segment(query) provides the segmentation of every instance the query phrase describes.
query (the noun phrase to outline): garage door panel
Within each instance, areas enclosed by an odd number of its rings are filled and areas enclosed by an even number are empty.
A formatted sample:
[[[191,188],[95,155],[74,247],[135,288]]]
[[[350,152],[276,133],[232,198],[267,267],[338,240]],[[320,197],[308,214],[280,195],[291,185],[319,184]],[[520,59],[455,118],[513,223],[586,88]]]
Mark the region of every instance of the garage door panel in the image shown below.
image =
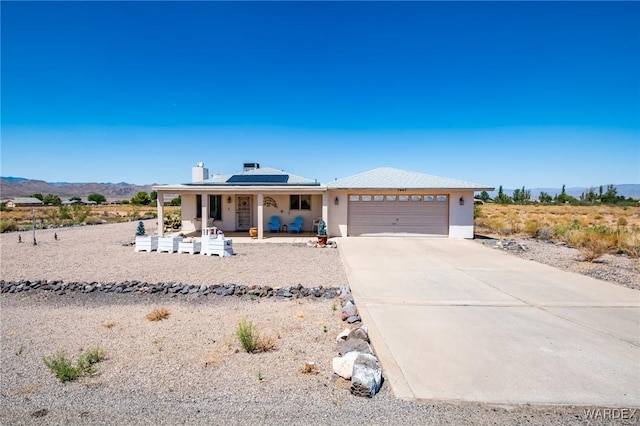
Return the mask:
[[[448,202],[369,202],[349,201],[348,214],[348,235],[354,235],[384,233],[413,233],[443,235],[448,235]]]

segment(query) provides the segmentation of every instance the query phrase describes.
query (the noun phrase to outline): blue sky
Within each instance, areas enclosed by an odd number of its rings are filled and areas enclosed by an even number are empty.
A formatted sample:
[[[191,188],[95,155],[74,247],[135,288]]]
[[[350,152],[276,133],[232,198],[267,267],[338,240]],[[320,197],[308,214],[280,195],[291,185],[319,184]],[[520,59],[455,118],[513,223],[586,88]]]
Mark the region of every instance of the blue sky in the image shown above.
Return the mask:
[[[640,3],[636,2],[299,2],[2,2],[1,174],[53,181],[89,182],[176,183],[189,181],[191,167],[202,160],[212,172],[237,172],[244,162],[256,162],[326,182],[384,165],[504,187],[548,187],[640,183]]]

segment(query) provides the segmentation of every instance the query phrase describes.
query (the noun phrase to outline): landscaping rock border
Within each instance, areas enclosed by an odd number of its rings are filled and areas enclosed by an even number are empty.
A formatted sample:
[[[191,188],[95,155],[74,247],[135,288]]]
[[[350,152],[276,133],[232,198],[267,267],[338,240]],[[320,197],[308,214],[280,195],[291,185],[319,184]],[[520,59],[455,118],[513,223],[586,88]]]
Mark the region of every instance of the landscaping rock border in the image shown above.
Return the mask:
[[[125,294],[129,293],[136,294],[160,294],[175,297],[181,296],[195,298],[207,296],[237,296],[288,298],[322,298],[331,299],[337,297],[340,293],[340,289],[336,287],[326,287],[320,286],[308,288],[301,285],[276,288],[258,285],[240,285],[231,283],[225,284],[203,285],[192,285],[180,283],[152,283],[136,281],[128,281],[117,283],[80,282],[67,282],[56,280],[28,280],[10,281],[0,280],[0,293],[16,293],[34,291],[45,291],[54,293],[58,295],[63,295],[74,292],[79,293],[104,293]]]

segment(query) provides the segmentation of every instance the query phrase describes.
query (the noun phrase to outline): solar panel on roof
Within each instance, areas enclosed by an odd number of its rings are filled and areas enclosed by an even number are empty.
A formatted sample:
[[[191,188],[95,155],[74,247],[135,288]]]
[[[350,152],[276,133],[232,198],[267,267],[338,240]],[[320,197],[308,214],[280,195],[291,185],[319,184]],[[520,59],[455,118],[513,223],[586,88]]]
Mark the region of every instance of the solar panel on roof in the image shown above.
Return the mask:
[[[288,183],[289,176],[285,174],[281,175],[252,175],[249,174],[245,175],[233,175],[225,182],[230,183],[266,183],[270,184],[279,183]]]

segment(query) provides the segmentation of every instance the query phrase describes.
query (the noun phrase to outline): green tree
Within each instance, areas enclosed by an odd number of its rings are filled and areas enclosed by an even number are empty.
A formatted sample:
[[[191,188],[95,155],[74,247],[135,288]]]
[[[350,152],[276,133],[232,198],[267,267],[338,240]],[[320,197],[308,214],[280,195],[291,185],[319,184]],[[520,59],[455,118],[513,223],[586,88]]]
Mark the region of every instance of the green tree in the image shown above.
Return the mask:
[[[513,193],[513,202],[517,204],[525,204],[529,201],[531,194],[530,195],[530,190],[526,190],[524,186],[523,185],[522,189],[515,189]]]
[[[157,200],[158,196],[157,198],[157,191],[152,191],[150,194],[150,199],[153,201]]]
[[[540,203],[547,204],[551,203],[553,201],[553,197],[549,194],[543,191],[541,191],[539,196],[538,198],[540,202]]]
[[[512,203],[512,198],[505,194],[503,190],[502,185],[499,186],[498,194],[494,199],[494,203],[499,204],[508,204]]]
[[[39,199],[39,200],[44,202],[43,199],[44,201],[44,196],[40,193],[35,193],[30,196],[30,197]]]
[[[131,203],[134,204],[143,205],[147,205],[151,203],[151,199],[148,193],[143,191],[140,191],[142,192],[138,192],[131,200]]]
[[[476,197],[479,199],[483,201],[483,202],[487,202],[491,200],[491,199],[487,191],[483,191]]]
[[[62,204],[62,201],[59,196],[51,194],[47,194],[42,200],[44,204],[50,205],[54,205],[58,206]]]
[[[106,198],[104,195],[96,193],[93,193],[88,196],[88,201],[93,201],[99,204],[106,202]]]
[[[174,198],[170,201],[170,205],[173,206],[181,206],[181,196],[179,196]]]
[[[620,200],[617,194],[617,189],[614,185],[610,184],[607,188],[606,192],[601,196],[601,201],[602,203],[613,204]]]
[[[76,196],[74,196],[70,198],[69,197],[69,201],[82,201],[80,197]]]

